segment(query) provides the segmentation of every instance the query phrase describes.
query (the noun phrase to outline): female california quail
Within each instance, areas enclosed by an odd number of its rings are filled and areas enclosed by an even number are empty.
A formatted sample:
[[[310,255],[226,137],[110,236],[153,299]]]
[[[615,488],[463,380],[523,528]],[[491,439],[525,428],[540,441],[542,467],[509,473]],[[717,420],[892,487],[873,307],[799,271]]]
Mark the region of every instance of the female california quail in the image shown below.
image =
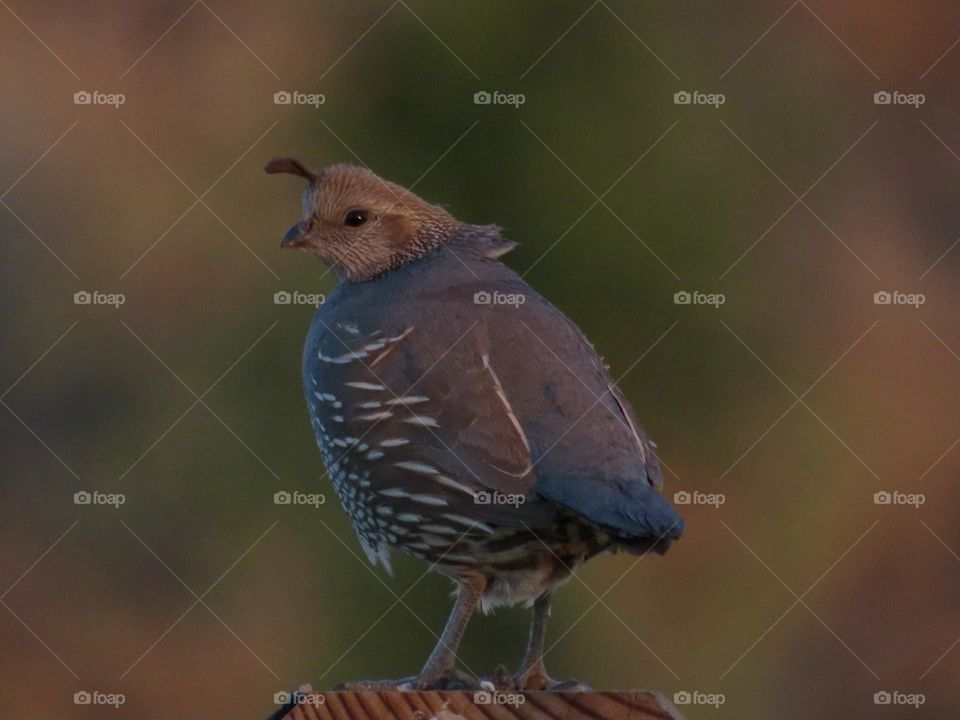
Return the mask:
[[[283,237],[282,246],[311,251],[335,271],[340,282],[313,318],[303,355],[303,382],[312,424],[329,476],[371,562],[390,568],[391,548],[421,558],[458,583],[457,599],[441,638],[413,685],[421,689],[444,688],[453,676],[457,649],[472,612],[520,602],[533,604],[534,616],[525,661],[515,677],[517,688],[540,689],[554,686],[543,666],[543,649],[550,594],[581,563],[603,551],[662,552],[682,534],[683,521],[658,492],[663,482],[654,448],[596,352],[575,324],[498,259],[515,245],[503,239],[498,227],[470,225],[365,169],[338,164],[315,174],[295,159],[273,159],[266,171],[291,173],[309,180],[300,221]]]

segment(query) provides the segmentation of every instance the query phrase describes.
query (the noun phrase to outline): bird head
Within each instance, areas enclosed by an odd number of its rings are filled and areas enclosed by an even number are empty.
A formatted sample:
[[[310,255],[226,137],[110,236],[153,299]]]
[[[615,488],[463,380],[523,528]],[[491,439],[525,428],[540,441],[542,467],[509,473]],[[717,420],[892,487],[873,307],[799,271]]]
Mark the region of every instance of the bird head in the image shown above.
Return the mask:
[[[309,181],[309,186],[303,195],[301,219],[283,237],[280,247],[300,249],[314,254],[346,280],[355,282],[372,279],[434,250],[455,235],[461,224],[442,208],[430,204],[404,188],[379,177],[368,169],[344,164],[333,165],[316,174],[298,160],[291,158],[276,158],[266,165],[265,170],[269,174],[284,173],[296,175]]]

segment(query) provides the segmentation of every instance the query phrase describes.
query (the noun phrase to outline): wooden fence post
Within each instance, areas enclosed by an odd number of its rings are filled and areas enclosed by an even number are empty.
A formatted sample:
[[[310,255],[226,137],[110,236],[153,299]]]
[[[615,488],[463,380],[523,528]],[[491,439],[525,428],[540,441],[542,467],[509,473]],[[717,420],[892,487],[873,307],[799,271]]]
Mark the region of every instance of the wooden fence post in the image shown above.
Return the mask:
[[[290,696],[290,700],[267,720],[676,720],[684,720],[672,703],[659,693],[647,691],[599,692],[541,692],[487,693],[483,691],[425,692],[354,692],[340,691],[316,693],[306,685]]]

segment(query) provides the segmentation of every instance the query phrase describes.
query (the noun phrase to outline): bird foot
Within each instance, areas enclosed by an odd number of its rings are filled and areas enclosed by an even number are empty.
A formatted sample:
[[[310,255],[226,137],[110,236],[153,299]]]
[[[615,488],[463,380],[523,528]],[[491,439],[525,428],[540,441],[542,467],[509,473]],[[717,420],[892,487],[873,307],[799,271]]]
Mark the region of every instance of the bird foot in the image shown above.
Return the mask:
[[[344,682],[335,686],[333,691],[364,692],[456,691],[473,690],[576,692],[592,692],[591,688],[581,681],[575,680],[558,681],[546,674],[542,669],[526,671],[512,675],[504,666],[499,665],[490,677],[480,679],[458,668],[452,668],[436,675],[423,675],[398,679],[364,680]]]
[[[545,689],[551,692],[584,693],[589,693],[594,692],[592,688],[581,681],[572,679],[561,681],[555,681]]]
[[[515,678],[504,665],[500,664],[495,669],[493,674],[488,678],[484,678],[481,684],[481,689],[489,691],[493,690],[510,691],[519,689]]]
[[[338,691],[363,692],[422,691],[444,691],[475,690],[480,688],[480,681],[472,675],[457,668],[452,668],[435,675],[425,675],[396,679],[350,681],[338,684],[333,690]]]
[[[408,689],[413,689],[412,685],[417,680],[416,676],[411,678],[372,680],[363,680],[342,682],[333,687],[333,691],[358,692],[389,692]]]
[[[480,680],[471,674],[458,668],[454,667],[437,674],[423,673],[418,677],[412,679],[410,686],[403,689],[426,691],[444,691],[475,690],[480,687]]]
[[[512,685],[509,689],[528,691],[571,692],[592,692],[591,688],[583,682],[574,679],[558,681],[546,674],[545,669],[541,666],[522,671],[511,677]]]

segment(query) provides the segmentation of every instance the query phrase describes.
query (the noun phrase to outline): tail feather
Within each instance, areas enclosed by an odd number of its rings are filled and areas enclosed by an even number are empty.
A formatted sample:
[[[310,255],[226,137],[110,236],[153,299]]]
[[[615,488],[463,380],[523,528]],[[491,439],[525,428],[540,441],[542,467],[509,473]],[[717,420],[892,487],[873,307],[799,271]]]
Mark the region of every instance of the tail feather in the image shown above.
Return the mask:
[[[611,533],[618,544],[631,553],[641,554],[652,551],[662,554],[669,548],[671,542],[680,538],[684,530],[684,522],[674,508],[652,487],[644,481],[553,480],[543,480],[535,487],[538,493],[595,523]]]

